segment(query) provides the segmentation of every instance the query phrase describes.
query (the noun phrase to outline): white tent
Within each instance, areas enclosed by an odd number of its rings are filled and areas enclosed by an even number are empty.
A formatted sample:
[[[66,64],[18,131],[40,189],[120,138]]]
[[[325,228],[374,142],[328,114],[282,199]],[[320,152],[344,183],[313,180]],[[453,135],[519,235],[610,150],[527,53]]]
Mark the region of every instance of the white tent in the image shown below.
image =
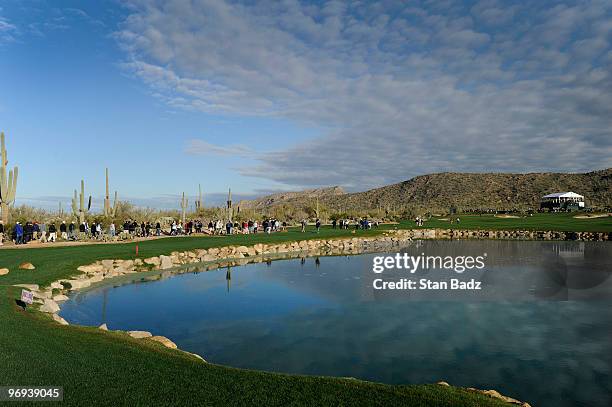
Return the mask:
[[[584,200],[584,196],[577,194],[573,192],[558,192],[560,193],[555,193],[547,195],[546,194],[543,198],[549,199],[550,198],[578,198],[582,200]]]
[[[573,192],[561,192],[545,195],[541,200],[541,208],[558,208],[565,207],[568,205],[576,205],[582,209],[585,205],[584,200],[584,196]]]

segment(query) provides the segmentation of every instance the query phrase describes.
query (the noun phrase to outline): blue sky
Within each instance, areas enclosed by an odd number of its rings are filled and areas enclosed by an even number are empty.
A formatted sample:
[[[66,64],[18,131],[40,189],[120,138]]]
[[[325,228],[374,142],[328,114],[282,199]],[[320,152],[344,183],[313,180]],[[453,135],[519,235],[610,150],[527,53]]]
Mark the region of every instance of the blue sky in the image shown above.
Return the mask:
[[[103,194],[105,166],[110,168],[112,186],[123,197],[144,205],[171,207],[182,190],[193,196],[199,182],[216,203],[229,186],[240,195],[247,196],[273,190],[339,185],[355,191],[398,181],[417,175],[442,171],[582,171],[612,167],[612,6],[606,1],[572,2],[423,1],[370,3],[277,1],[226,2],[219,0],[177,1],[0,1],[0,127],[7,135],[10,165],[20,165],[19,201],[44,206],[66,198],[84,177],[88,192],[97,197]]]

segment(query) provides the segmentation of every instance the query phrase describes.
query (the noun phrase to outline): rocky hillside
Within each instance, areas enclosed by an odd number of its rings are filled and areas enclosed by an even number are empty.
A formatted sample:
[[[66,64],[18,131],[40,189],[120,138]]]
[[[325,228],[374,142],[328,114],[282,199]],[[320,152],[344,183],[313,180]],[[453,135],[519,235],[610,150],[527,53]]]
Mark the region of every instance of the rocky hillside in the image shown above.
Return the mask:
[[[252,200],[243,200],[238,203],[241,209],[252,209],[261,210],[276,205],[285,204],[300,205],[305,202],[310,202],[319,197],[320,201],[326,198],[333,199],[346,193],[342,188],[338,186],[333,187],[310,189],[301,191],[283,192],[273,194]]]
[[[345,196],[345,201],[337,203],[350,207],[404,206],[410,204],[435,208],[449,208],[452,204],[463,209],[493,208],[502,209],[538,207],[540,198],[548,193],[571,191],[584,195],[589,206],[612,206],[612,168],[581,174],[557,173],[537,173],[519,174],[497,173],[442,173],[419,176],[403,182]],[[333,200],[325,200],[333,205]]]
[[[589,206],[612,206],[612,168],[604,170],[578,174],[566,173],[535,173],[521,174],[499,173],[441,173],[419,176],[403,182],[357,193],[346,193],[339,187],[315,189],[298,192],[278,193],[250,201],[243,201],[239,204],[244,208],[263,209],[282,204],[287,204],[299,207],[311,206],[318,195],[321,205],[333,210],[370,209],[399,209],[411,206],[426,207],[434,210],[439,209],[444,210],[453,205],[461,209],[492,209],[537,208],[541,197],[549,193],[571,191],[584,195]]]

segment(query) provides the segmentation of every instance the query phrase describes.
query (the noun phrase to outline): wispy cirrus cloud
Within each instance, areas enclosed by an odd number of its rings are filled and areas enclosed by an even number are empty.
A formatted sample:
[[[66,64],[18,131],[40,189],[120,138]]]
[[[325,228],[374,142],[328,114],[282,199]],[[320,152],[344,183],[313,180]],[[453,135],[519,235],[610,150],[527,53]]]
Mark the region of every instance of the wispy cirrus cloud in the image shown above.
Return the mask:
[[[4,43],[11,42],[15,40],[15,35],[17,32],[17,27],[8,20],[0,15],[0,45]],[[0,7],[0,12],[2,11]]]
[[[228,156],[251,157],[255,156],[257,153],[249,147],[241,144],[219,145],[213,144],[200,139],[191,139],[188,143],[185,149],[186,153],[194,155]]]
[[[294,0],[241,2],[206,0],[197,2],[136,0],[129,3],[131,12],[115,35],[126,54],[125,67],[174,107],[213,113],[278,117],[321,126],[321,136],[287,149],[258,156],[259,165],[244,170],[244,175],[252,175],[294,186],[308,186],[338,184],[358,189],[401,180],[422,173],[441,171],[577,171],[612,166],[612,4],[606,1],[509,3],[491,0],[472,3],[450,2],[444,7],[432,2],[396,3],[349,3],[338,1],[315,4]],[[249,153],[243,146],[213,146],[205,143],[192,149],[216,154]]]

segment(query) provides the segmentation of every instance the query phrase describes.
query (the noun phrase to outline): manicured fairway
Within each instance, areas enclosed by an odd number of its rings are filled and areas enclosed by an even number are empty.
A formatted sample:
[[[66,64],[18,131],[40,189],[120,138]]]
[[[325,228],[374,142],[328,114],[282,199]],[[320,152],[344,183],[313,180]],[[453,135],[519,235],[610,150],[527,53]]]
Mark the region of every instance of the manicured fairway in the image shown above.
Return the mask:
[[[499,406],[507,404],[460,389],[435,385],[392,386],[347,379],[284,375],[242,370],[202,363],[192,356],[165,348],[156,343],[132,339],[123,334],[103,332],[98,329],[74,326],[61,326],[52,322],[48,316],[30,310],[23,312],[14,302],[21,290],[10,285],[21,283],[47,284],[52,281],[76,273],[76,266],[107,258],[134,258],[135,244],[96,245],[12,250],[0,250],[0,267],[8,267],[12,272],[0,278],[0,385],[47,385],[64,386],[64,404],[81,406],[98,404],[139,406],[162,405],[394,405],[425,406]],[[228,245],[350,235],[352,231],[342,231],[325,228],[318,234],[293,231],[268,236],[261,234],[253,236],[169,238],[139,243],[140,258],[189,249]],[[35,271],[17,270],[18,263],[30,261],[37,267]],[[358,231],[356,235],[381,233],[377,231]]]
[[[576,213],[561,213],[555,214],[541,213],[537,213],[532,216],[512,218],[496,217],[492,215],[453,215],[454,219],[459,218],[461,222],[451,224],[449,220],[441,220],[449,217],[440,218],[435,217],[424,223],[423,228],[468,229],[499,230],[529,230],[552,231],[597,232],[612,232],[612,216],[588,219],[575,218]],[[402,226],[407,227],[414,227],[414,222],[402,222]]]

